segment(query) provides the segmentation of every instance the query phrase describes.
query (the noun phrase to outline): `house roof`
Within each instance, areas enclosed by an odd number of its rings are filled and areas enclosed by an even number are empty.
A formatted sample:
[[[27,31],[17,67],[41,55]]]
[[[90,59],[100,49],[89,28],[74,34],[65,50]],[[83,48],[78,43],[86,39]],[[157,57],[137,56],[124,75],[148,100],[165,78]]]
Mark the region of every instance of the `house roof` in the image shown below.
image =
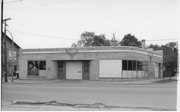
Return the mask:
[[[7,35],[6,34],[6,39],[12,43],[12,39]],[[19,48],[20,49],[22,48],[14,41],[13,41],[15,46]],[[5,35],[3,31],[3,37]]]

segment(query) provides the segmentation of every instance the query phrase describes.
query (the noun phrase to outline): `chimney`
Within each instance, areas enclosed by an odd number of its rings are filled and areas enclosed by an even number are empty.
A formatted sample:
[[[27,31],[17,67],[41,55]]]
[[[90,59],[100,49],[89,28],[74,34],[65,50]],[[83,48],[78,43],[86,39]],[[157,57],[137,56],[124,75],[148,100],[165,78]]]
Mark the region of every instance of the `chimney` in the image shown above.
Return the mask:
[[[145,40],[144,38],[141,42],[141,48],[144,48],[145,50]]]

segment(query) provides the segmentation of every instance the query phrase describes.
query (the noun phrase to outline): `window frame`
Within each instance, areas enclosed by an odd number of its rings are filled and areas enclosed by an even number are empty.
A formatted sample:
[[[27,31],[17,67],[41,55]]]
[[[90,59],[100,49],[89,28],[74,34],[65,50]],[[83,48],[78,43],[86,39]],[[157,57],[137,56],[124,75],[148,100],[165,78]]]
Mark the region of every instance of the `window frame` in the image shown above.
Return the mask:
[[[46,60],[27,60],[27,73],[28,71],[27,75],[30,76],[39,76],[39,71],[42,70],[46,70]],[[41,68],[41,64],[44,63],[43,66],[43,68]]]
[[[122,70],[127,71],[143,71],[143,61],[131,60],[122,60]]]

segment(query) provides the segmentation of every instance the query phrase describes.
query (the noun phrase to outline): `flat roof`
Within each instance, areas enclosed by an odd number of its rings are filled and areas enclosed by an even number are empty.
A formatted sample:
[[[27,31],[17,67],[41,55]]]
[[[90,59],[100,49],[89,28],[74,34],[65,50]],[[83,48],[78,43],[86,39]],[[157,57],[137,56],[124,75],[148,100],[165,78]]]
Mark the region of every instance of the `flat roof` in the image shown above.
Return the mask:
[[[21,52],[25,52],[29,54],[34,53],[32,52],[40,53],[49,52],[64,53],[68,51],[71,52],[77,51],[78,52],[109,52],[128,51],[126,52],[131,51],[131,52],[135,51],[133,52],[137,51],[147,53],[151,53],[156,54],[162,56],[163,56],[163,52],[162,50],[156,51],[151,50],[153,49],[146,49],[137,47],[129,46],[97,46],[95,47],[75,47],[59,48],[43,48],[27,49],[20,49]]]

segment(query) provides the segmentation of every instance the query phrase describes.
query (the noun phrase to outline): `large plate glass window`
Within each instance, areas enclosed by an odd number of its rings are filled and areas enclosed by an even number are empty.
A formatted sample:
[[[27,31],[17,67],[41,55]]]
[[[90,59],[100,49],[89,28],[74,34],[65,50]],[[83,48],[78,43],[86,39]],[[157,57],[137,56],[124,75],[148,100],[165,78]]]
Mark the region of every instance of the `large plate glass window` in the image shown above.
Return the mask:
[[[46,70],[46,61],[28,61],[28,75],[31,76],[39,76],[39,70]]]
[[[137,71],[135,70],[139,71],[138,70],[142,71],[143,69],[143,62],[142,61],[130,60],[123,60],[122,63],[122,70],[130,70]]]

